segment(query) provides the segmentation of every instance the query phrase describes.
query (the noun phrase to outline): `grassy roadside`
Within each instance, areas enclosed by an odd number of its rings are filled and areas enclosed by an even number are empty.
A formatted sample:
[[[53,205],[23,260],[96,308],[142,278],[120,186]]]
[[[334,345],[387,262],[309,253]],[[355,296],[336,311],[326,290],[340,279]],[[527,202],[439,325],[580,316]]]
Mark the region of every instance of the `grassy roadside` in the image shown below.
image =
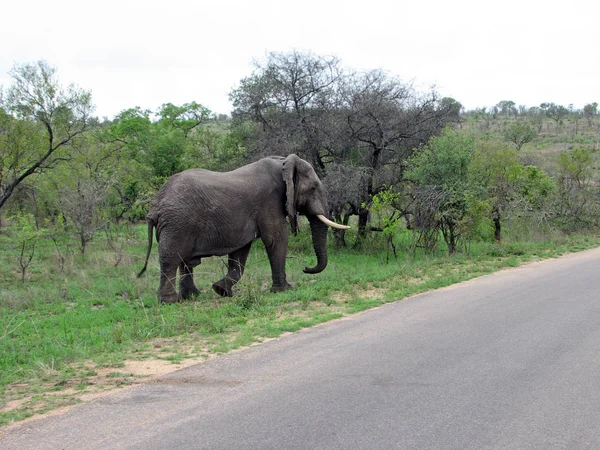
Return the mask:
[[[144,257],[145,227],[141,227],[134,238],[123,249],[122,261],[114,267],[115,255],[99,238],[84,257],[72,251],[62,269],[50,242],[43,242],[25,283],[20,283],[20,273],[9,251],[0,251],[0,425],[5,424],[77,402],[87,395],[143,381],[159,363],[163,371],[187,362],[199,360],[373,307],[417,293],[449,285],[529,261],[551,257],[600,245],[600,237],[578,236],[526,244],[506,243],[500,248],[487,244],[473,244],[469,253],[448,257],[441,251],[435,255],[423,255],[400,252],[399,259],[386,263],[384,251],[375,244],[367,253],[343,249],[330,249],[328,269],[317,275],[304,275],[301,268],[314,263],[309,240],[304,234],[291,241],[287,270],[289,281],[296,286],[294,290],[278,294],[269,293],[270,272],[266,255],[258,244],[252,250],[244,278],[236,287],[234,298],[220,298],[209,286],[225,272],[224,260],[217,258],[206,260],[196,271],[196,281],[201,293],[197,300],[175,305],[161,305],[156,300],[158,273],[155,248],[147,275],[140,279],[134,277]]]

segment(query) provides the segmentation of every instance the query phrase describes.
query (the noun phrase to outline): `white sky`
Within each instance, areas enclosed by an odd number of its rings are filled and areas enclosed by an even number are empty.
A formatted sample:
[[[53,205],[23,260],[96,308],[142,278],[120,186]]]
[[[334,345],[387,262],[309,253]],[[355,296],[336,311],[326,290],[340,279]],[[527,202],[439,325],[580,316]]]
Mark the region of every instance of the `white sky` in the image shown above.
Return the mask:
[[[285,0],[104,0],[91,2],[79,0],[6,0],[0,8],[0,84],[6,88],[11,82],[8,72],[14,64],[32,63],[42,59],[55,66],[62,85],[73,83],[92,92],[97,115],[112,117],[122,110],[137,106],[154,110],[166,102],[180,104],[195,101],[218,113],[230,113],[228,94],[242,78],[252,73],[252,59],[261,59],[269,51],[311,51],[318,55],[336,55],[345,67],[362,70],[381,69],[408,82],[412,80],[425,90],[434,84],[441,95],[455,98],[468,109],[493,105],[504,99],[529,106],[550,102],[578,108],[600,99],[600,3],[594,0],[505,0],[493,2],[482,0],[297,0],[292,2]]]

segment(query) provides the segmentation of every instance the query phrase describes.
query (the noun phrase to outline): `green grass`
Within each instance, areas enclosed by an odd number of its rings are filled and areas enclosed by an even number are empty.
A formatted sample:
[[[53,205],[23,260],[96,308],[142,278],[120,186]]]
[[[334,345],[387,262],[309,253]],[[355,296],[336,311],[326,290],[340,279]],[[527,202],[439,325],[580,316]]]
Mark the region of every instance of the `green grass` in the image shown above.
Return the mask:
[[[545,258],[600,245],[600,238],[591,235],[540,241],[530,243],[472,244],[468,253],[448,257],[441,249],[431,254],[407,251],[409,243],[406,236],[398,236],[399,259],[386,263],[383,243],[376,238],[367,242],[363,251],[330,248],[329,265],[322,274],[304,275],[301,268],[314,264],[308,229],[290,242],[287,274],[295,289],[277,294],[270,293],[270,271],[266,254],[259,242],[252,249],[244,278],[235,288],[235,298],[220,298],[209,286],[225,272],[224,260],[218,257],[205,260],[195,271],[196,283],[201,292],[196,300],[172,305],[159,304],[156,298],[159,272],[155,247],[146,276],[138,280],[135,275],[142,265],[145,252],[145,225],[134,228],[137,238],[130,242],[122,262],[115,267],[115,256],[99,236],[84,257],[76,251],[69,252],[63,270],[59,266],[52,242],[42,242],[24,283],[20,283],[20,274],[13,255],[5,249],[0,250],[0,425],[78,401],[84,394],[138,382],[141,376],[130,373],[126,362],[158,360],[173,364],[225,352],[351,314],[417,293],[438,288],[535,259]]]

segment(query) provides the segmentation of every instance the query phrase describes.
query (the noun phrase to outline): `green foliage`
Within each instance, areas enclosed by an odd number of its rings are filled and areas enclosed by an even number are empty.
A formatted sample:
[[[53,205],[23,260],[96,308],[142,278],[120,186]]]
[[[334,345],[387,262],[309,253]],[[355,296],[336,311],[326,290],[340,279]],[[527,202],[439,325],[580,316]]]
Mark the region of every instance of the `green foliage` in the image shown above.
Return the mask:
[[[190,137],[195,128],[209,119],[210,111],[201,105],[194,102],[179,106],[171,104],[164,104],[155,115],[148,110],[137,108],[126,110],[120,113],[104,132],[105,141],[121,146],[127,156],[143,165],[148,165],[151,169],[157,187],[169,176],[186,168],[184,160],[184,156],[192,141]],[[157,120],[152,120],[151,116],[158,116]]]
[[[128,198],[124,184],[120,189],[120,199],[134,206],[132,188],[138,194],[137,201],[145,191],[158,189],[170,175],[192,167],[203,167],[213,169],[236,168],[244,154],[240,141],[232,133],[216,124],[209,121],[211,114],[210,110],[195,102],[179,106],[168,103],[162,106],[156,113],[138,108],[123,111],[107,126],[102,135],[103,141],[121,149],[125,159],[136,162],[139,168],[144,172],[149,170],[147,178],[127,179],[129,194]]]
[[[462,231],[459,225],[464,222],[469,210],[469,203],[479,196],[480,187],[469,178],[469,168],[475,154],[475,141],[470,137],[446,128],[441,136],[431,138],[427,145],[409,161],[406,178],[415,183],[413,194],[415,198],[415,220],[417,228],[426,229],[440,229],[451,254],[456,251],[457,243],[461,236]]]
[[[472,138],[461,134],[447,127],[439,137],[432,137],[426,145],[410,159],[407,179],[423,185],[437,185],[449,190],[455,190],[465,184],[467,178],[468,168],[475,150],[475,143]]]
[[[169,103],[162,105],[158,113],[160,117],[158,123],[164,127],[177,129],[183,131],[186,138],[192,130],[201,124],[207,122],[211,115],[211,111],[207,108],[195,102],[191,102],[178,106]]]
[[[466,193],[466,210],[464,215],[458,224],[458,228],[466,241],[470,244],[475,241],[488,241],[493,234],[493,228],[491,220],[493,209],[491,203],[492,199],[481,197],[480,192],[474,191]]]
[[[592,159],[590,150],[586,148],[578,148],[570,152],[562,152],[558,157],[558,163],[559,171],[564,180],[568,179],[580,185],[584,184],[589,180],[593,173],[592,166]]]
[[[185,153],[185,163],[187,167],[202,167],[210,170],[225,171],[232,170],[242,165],[246,154],[246,150],[243,144],[244,139],[243,135],[244,125],[230,130],[216,125],[199,128],[192,137],[193,142]]]
[[[398,210],[396,207],[400,198],[401,194],[397,192],[391,187],[384,186],[382,190],[372,197],[371,204],[369,208],[372,213],[376,214],[382,231],[386,235],[393,235],[400,222],[400,215]]]
[[[38,160],[42,158],[45,150],[45,137],[42,127],[34,121],[17,119],[0,107],[0,194],[6,192],[12,183],[19,178],[25,168],[34,164]]]
[[[507,212],[516,198],[516,193],[523,175],[523,168],[516,150],[493,138],[488,137],[478,140],[477,147],[469,168],[469,176],[474,186],[478,186],[480,193],[488,208],[488,218],[494,222],[494,236],[497,241],[501,241],[501,224]],[[483,208],[479,207],[474,209],[481,212]]]
[[[106,140],[121,142],[127,151],[129,156],[135,159],[138,155],[138,152],[143,152],[146,147],[150,145],[149,140],[152,123],[150,119],[150,111],[137,107],[125,110],[118,114],[112,124],[107,127],[105,131]]]
[[[503,185],[514,184],[521,176],[523,166],[516,150],[511,148],[499,141],[492,138],[485,138],[477,141],[475,152],[469,168],[469,172],[471,177],[494,191],[498,190]]]
[[[525,166],[522,186],[520,188],[520,193],[525,199],[528,205],[535,209],[539,210],[547,199],[556,191],[556,185],[553,179],[545,172],[541,169],[535,166]]]
[[[113,122],[106,125],[99,131],[100,153],[110,153],[110,157],[103,160],[113,165],[113,178],[108,194],[109,215],[117,221],[122,219],[139,220],[145,216],[151,198],[169,176],[191,167],[207,167],[206,158],[199,158],[202,136],[208,133],[210,110],[195,102],[179,106],[168,103],[163,105],[156,113],[138,108],[127,109],[118,114]],[[219,138],[224,141],[228,139],[227,132],[219,133]],[[219,145],[219,152],[225,146]]]
[[[179,159],[182,152],[177,137],[183,138],[184,133],[179,130],[163,126],[159,126],[150,119],[151,111],[134,108],[122,112],[116,117],[114,122],[104,131],[104,139],[108,142],[118,145],[123,149],[128,158],[150,167],[154,177],[166,177],[180,169]],[[175,145],[171,153],[170,148],[171,144]]]
[[[393,250],[394,256],[397,260],[396,248],[393,241],[394,236],[399,226],[402,217],[398,208],[398,203],[402,194],[397,192],[391,187],[384,186],[382,190],[372,197],[370,205],[363,205],[363,208],[368,208],[370,212],[376,216],[382,233],[386,241],[386,262],[389,262],[389,252],[390,248]]]
[[[158,178],[166,178],[184,169],[184,165],[182,160],[185,150],[185,133],[177,129],[169,129],[165,130],[161,128],[154,130],[151,140],[152,144],[149,154],[149,161],[150,165],[153,169],[154,175]]]

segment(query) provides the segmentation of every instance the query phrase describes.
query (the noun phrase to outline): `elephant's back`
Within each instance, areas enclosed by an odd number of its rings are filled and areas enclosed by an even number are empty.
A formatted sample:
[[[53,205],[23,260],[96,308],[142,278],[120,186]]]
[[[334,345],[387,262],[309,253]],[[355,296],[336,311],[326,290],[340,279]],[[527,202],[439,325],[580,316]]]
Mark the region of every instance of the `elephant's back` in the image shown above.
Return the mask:
[[[166,201],[171,201],[173,196],[183,195],[192,188],[197,185],[201,185],[203,181],[207,181],[219,174],[205,169],[193,168],[175,174],[171,176],[159,191],[155,200],[155,205],[160,205]]]
[[[245,213],[253,216],[265,203],[267,197],[277,201],[285,191],[283,180],[281,176],[281,161],[264,159],[229,172],[215,172],[198,168],[185,170],[170,177],[158,194],[153,204],[149,217],[156,223],[166,216],[173,220],[186,222],[190,220],[195,221],[202,220],[206,217],[221,217],[227,221],[230,217]]]
[[[266,186],[271,186],[283,181],[281,177],[282,159],[268,157],[227,172],[217,172],[199,168],[192,168],[173,175],[167,182],[159,194],[159,200],[178,194],[193,194],[201,198],[207,195],[212,198],[221,194],[228,194],[234,192],[242,192],[249,195],[249,190],[262,189]]]

